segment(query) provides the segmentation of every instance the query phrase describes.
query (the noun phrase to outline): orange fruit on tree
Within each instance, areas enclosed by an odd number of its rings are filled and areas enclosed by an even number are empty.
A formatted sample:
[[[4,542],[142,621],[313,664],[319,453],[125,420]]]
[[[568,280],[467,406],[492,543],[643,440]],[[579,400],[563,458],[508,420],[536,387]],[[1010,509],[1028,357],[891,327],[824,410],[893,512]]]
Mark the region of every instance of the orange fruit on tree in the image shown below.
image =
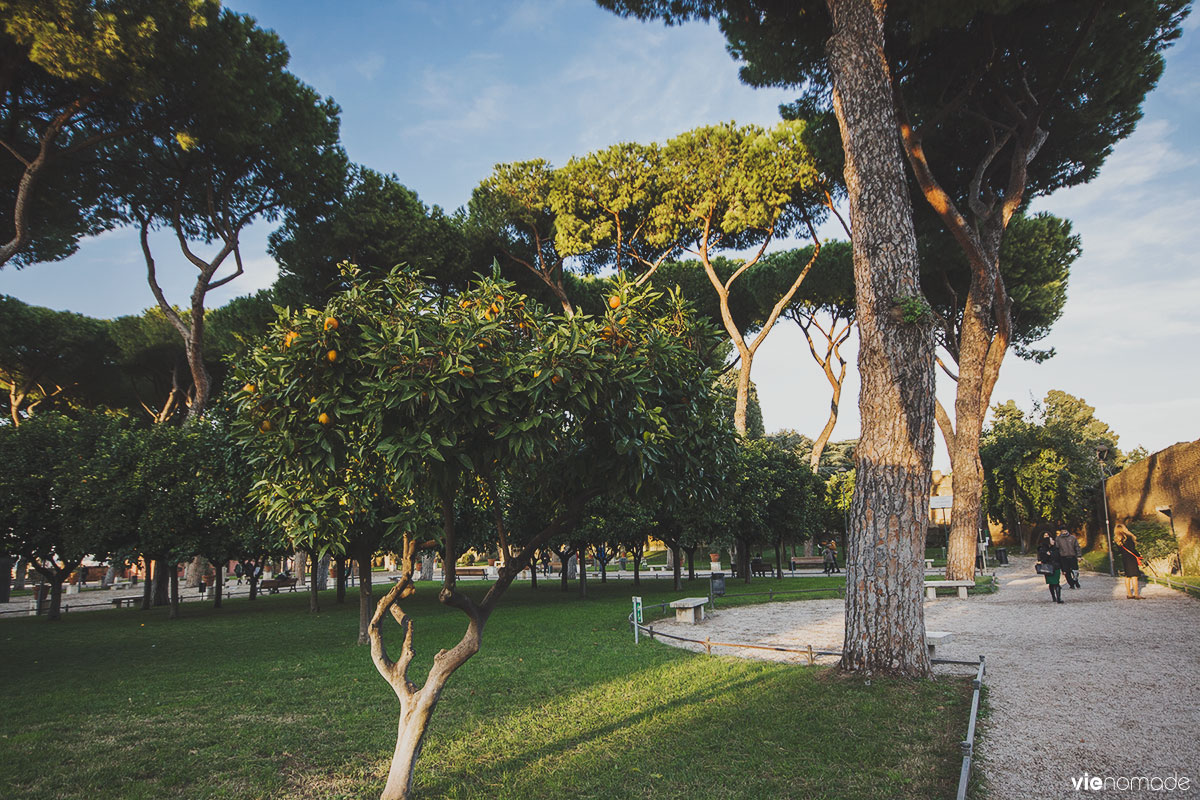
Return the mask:
[[[330,416],[326,413],[322,412],[318,417],[318,422],[322,425],[328,425],[330,421]]]
[[[256,385],[252,383],[248,383],[244,385],[243,390],[248,393],[254,393],[256,389]]]
[[[269,432],[272,428],[270,420],[263,420],[260,426],[260,430],[264,432]]]
[[[552,384],[558,384],[561,380],[561,376],[557,375],[552,376],[551,381]]]
[[[327,357],[328,361],[332,362],[336,362],[339,356],[338,351],[332,349],[327,352]]]
[[[285,335],[284,342],[284,347],[290,347],[295,340],[299,338],[299,333],[294,331],[290,331]]]
[[[326,318],[324,322],[324,330],[336,330],[339,325],[338,320],[334,317],[331,316]]]
[[[617,309],[621,305],[621,301],[618,295],[613,295],[608,298],[608,304],[611,309]]]

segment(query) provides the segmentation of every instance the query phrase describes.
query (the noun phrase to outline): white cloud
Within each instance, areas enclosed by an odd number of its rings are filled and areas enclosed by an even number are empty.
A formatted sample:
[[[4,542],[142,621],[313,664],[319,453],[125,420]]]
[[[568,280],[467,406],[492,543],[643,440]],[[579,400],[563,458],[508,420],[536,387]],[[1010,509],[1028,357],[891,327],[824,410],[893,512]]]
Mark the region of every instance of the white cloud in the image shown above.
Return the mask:
[[[386,62],[386,60],[383,55],[377,52],[371,52],[361,59],[354,62],[354,69],[368,81],[372,80],[379,74]]]

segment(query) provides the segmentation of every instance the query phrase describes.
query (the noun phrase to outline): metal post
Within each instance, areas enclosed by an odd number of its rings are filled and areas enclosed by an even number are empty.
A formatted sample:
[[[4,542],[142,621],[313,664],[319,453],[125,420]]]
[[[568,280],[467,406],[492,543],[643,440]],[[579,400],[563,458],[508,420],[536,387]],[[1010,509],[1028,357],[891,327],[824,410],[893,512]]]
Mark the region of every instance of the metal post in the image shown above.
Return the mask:
[[[1101,477],[1102,501],[1104,512],[1104,520],[1110,565],[1110,576],[1115,578],[1115,555],[1114,551],[1107,505],[1106,484],[1106,472],[1104,468],[1104,460],[1108,452],[1107,446],[1099,445],[1096,449]]]

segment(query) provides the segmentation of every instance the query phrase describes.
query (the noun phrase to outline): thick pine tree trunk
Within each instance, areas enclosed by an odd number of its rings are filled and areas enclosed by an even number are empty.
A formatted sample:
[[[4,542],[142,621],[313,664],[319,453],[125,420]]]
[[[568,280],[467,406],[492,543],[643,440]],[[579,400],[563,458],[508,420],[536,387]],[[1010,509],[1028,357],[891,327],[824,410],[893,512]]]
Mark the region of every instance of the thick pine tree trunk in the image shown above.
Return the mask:
[[[218,609],[222,607],[222,599],[224,584],[224,565],[216,565],[214,584],[213,588],[214,592],[214,608]]]
[[[984,478],[979,449],[984,419],[990,402],[991,390],[989,352],[993,347],[991,324],[994,294],[973,278],[967,297],[959,348],[959,374],[955,403],[955,430],[950,452],[954,491],[948,547],[947,578],[953,580],[968,580],[974,577],[978,525],[981,515]]]
[[[931,473],[934,420],[934,346],[928,319],[905,322],[899,300],[921,298],[911,207],[898,138],[888,69],[883,49],[884,0],[827,0],[834,31],[827,44],[835,109],[842,135],[853,238],[853,253],[860,345],[859,349],[861,438],[855,452],[857,479],[849,517],[845,636],[842,669],[922,677],[930,675],[922,606],[923,550]]]

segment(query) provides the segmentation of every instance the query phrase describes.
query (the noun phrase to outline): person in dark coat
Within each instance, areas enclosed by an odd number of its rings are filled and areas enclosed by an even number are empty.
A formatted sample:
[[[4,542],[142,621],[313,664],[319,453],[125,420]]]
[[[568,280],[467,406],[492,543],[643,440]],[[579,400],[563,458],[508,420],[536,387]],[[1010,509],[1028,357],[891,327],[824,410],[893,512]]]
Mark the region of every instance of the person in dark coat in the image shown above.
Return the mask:
[[[1114,533],[1117,551],[1121,557],[1127,592],[1127,599],[1141,599],[1139,580],[1141,573],[1140,567],[1142,559],[1138,551],[1136,537],[1122,522],[1115,526]]]
[[[1081,555],[1081,550],[1077,538],[1066,529],[1059,529],[1055,538],[1056,545],[1060,554],[1062,571],[1070,589],[1080,588],[1079,577],[1079,559]]]
[[[1053,568],[1052,572],[1044,574],[1053,602],[1060,603],[1064,602],[1061,595],[1061,557],[1054,538],[1047,532],[1042,535],[1037,548],[1038,562],[1044,564],[1050,564]]]

